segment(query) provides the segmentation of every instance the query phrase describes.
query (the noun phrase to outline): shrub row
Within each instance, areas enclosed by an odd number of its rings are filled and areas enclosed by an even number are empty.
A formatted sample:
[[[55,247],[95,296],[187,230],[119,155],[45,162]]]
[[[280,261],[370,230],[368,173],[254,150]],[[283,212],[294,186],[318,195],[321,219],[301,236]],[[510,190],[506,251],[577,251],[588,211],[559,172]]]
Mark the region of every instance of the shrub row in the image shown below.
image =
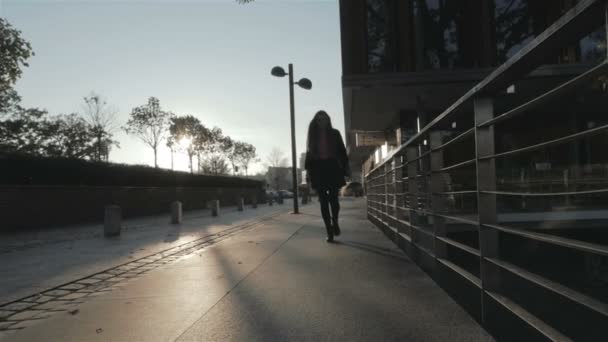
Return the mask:
[[[153,187],[221,187],[225,188],[242,187],[263,187],[262,182],[250,179],[227,176],[203,175],[193,175],[189,173],[149,167],[147,166],[97,162],[76,159],[44,158],[24,155],[0,154],[0,185],[75,186],[130,186]]]

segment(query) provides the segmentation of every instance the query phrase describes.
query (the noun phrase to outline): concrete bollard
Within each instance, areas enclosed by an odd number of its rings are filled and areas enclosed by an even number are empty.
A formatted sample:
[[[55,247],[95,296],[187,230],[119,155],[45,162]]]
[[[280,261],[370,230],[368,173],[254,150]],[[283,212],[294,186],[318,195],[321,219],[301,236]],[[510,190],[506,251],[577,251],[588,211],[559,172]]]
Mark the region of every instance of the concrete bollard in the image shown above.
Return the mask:
[[[212,216],[216,217],[220,215],[220,201],[218,200],[212,200],[211,203],[211,210]]]
[[[256,209],[258,206],[257,200],[257,196],[253,196],[252,201],[252,205],[251,203],[252,208]]]
[[[240,211],[244,211],[244,198],[242,197],[238,197],[237,200],[237,210]]]
[[[120,206],[116,205],[109,205],[105,207],[104,226],[104,237],[120,236],[121,230],[121,210]]]
[[[183,214],[182,209],[182,204],[180,201],[176,201],[171,203],[171,223],[174,224],[178,224],[182,223]]]
[[[277,199],[277,203],[282,205],[284,202],[283,196],[281,195],[279,195]]]

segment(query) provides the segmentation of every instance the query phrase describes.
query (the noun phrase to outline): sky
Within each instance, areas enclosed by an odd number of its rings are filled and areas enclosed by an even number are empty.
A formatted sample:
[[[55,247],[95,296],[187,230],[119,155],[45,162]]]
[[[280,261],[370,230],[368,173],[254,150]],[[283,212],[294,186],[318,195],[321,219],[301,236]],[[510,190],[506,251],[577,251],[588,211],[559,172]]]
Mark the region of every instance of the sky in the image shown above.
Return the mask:
[[[275,146],[291,158],[288,79],[272,77],[269,72],[275,64],[287,68],[288,63],[294,63],[294,78],[308,77],[314,85],[311,91],[295,88],[297,155],[305,150],[306,128],[316,110],[323,109],[330,114],[334,126],[344,133],[344,124],[341,87],[341,65],[338,0],[258,0],[252,4],[241,5],[232,0],[0,0],[0,15],[21,31],[24,38],[30,41],[35,53],[15,87],[22,97],[22,106],[44,108],[51,114],[82,112],[84,96],[94,92],[103,96],[118,111],[117,119],[122,126],[127,120],[132,108],[145,104],[150,96],[159,98],[161,107],[178,115],[195,115],[207,127],[217,126],[234,139],[249,142],[255,146],[262,161]],[[115,132],[121,148],[111,151],[110,162],[153,165],[153,151],[134,137],[119,131]],[[170,151],[164,147],[159,153],[159,166],[170,168]],[[181,155],[175,158],[175,169],[188,170],[187,156]],[[263,171],[262,162],[250,168],[250,173]]]

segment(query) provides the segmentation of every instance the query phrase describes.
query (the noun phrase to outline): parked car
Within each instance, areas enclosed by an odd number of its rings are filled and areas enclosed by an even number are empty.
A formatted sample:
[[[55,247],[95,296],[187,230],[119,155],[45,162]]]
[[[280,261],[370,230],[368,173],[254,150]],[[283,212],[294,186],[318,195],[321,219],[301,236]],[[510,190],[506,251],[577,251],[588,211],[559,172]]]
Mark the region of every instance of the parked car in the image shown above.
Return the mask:
[[[279,190],[278,193],[280,195],[284,198],[293,198],[294,196],[293,192],[291,192],[287,190]]]
[[[279,196],[277,192],[270,190],[266,190],[266,201],[272,200],[275,201],[277,200]]]
[[[361,183],[357,182],[348,182],[341,190],[341,195],[344,196],[349,196],[360,197],[364,195],[363,187]]]

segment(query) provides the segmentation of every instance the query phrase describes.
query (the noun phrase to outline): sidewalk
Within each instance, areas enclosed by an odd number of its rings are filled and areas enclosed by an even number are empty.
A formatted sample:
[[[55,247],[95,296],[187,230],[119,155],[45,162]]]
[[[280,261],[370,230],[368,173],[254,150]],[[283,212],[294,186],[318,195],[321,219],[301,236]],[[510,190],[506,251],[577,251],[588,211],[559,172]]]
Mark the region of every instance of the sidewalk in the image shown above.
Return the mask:
[[[3,234],[0,238],[0,305],[112,267],[127,262],[210,235],[215,234],[233,226],[243,224],[277,212],[288,212],[292,207],[292,201],[285,201],[286,204],[270,206],[262,204],[256,209],[246,208],[244,212],[238,212],[236,207],[222,207],[220,217],[211,217],[210,210],[185,211],[182,225],[169,225],[169,214],[124,220],[121,238],[108,239],[103,237],[103,224],[77,225],[32,231],[16,234]]]
[[[126,275],[113,286],[89,296],[76,297],[69,308],[47,318],[44,314],[24,325],[25,329],[0,335],[1,340],[22,341],[343,341],[492,341],[487,333],[385,237],[365,219],[364,201],[347,199],[342,202],[342,233],[337,244],[326,244],[317,203],[305,206],[301,215],[281,214],[241,229],[226,230],[224,238],[208,245],[184,249],[167,262],[129,280]],[[162,255],[145,259],[164,260]]]

